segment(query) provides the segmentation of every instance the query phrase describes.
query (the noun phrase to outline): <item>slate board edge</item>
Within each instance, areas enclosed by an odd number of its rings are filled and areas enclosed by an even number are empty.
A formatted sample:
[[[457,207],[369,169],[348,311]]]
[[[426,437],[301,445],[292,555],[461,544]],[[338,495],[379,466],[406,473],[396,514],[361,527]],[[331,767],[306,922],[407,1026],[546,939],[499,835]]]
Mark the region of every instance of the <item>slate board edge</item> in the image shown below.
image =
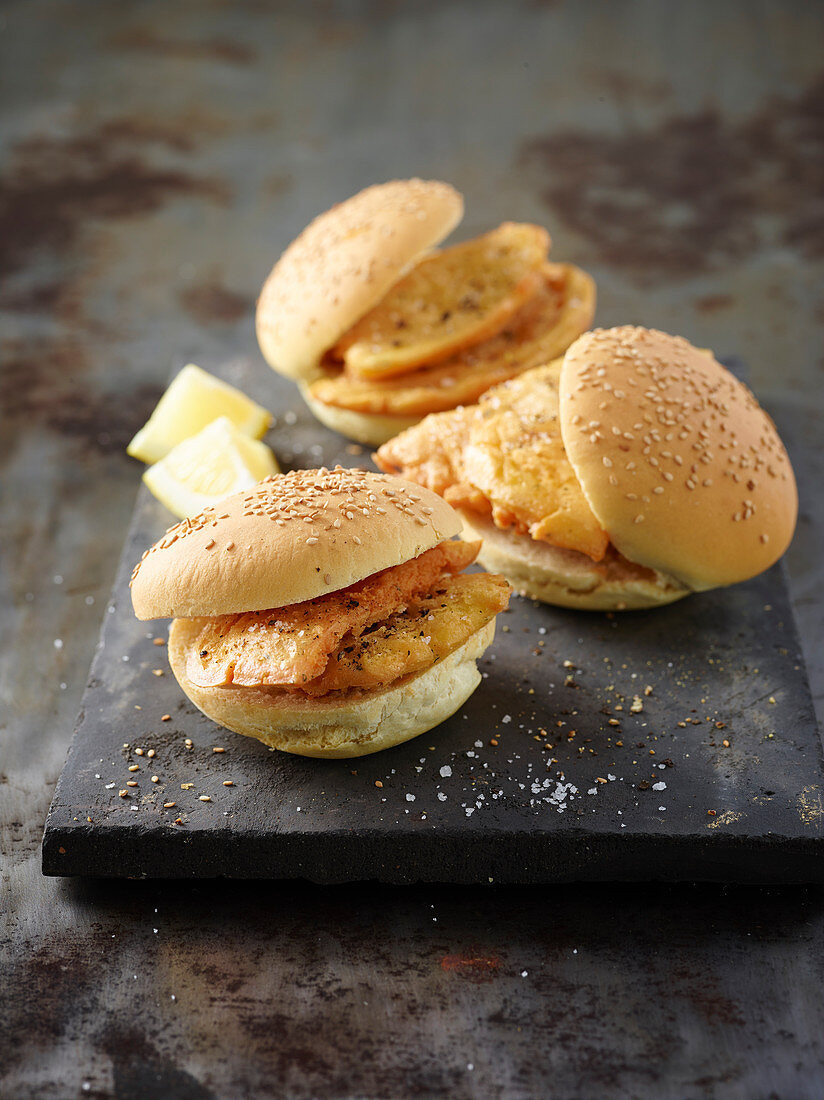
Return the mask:
[[[431,835],[411,835],[399,842],[395,854],[386,838],[336,833],[278,835],[278,858],[272,860],[271,834],[233,836],[234,861],[221,854],[219,866],[232,862],[231,877],[215,868],[212,832],[168,825],[165,832],[149,832],[139,826],[118,829],[115,841],[72,821],[51,821],[43,843],[44,874],[60,876],[84,875],[90,865],[96,868],[94,877],[304,879],[320,885],[373,880],[396,884],[431,882],[466,884],[534,884],[577,881],[615,881],[615,854],[621,848],[621,881],[692,881],[749,883],[824,883],[823,838],[741,837],[726,834],[672,837],[595,835],[580,830],[551,834],[480,831],[467,847],[466,836],[439,833],[433,846]],[[185,848],[184,872],[178,869]]]

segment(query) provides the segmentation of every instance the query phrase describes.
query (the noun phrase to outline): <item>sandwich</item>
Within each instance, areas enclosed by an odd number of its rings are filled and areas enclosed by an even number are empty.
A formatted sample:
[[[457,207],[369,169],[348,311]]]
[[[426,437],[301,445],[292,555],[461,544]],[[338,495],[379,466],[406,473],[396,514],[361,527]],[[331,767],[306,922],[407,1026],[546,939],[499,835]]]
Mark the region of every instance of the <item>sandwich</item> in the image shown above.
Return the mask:
[[[446,183],[411,179],[371,186],[316,218],[284,252],[269,275],[259,297],[256,319],[258,341],[264,358],[277,372],[296,380],[310,409],[322,423],[360,442],[376,446],[430,414],[473,402],[488,388],[559,355],[592,323],[595,298],[594,281],[577,266],[548,262],[549,236],[541,226],[508,222],[479,237],[440,251],[433,250],[460,221],[463,211],[462,195]]]
[[[732,584],[761,573],[781,556],[791,540],[797,516],[797,489],[790,461],[772,422],[748,389],[706,351],[695,348],[683,338],[639,327],[625,326],[585,333],[560,358],[487,392],[478,404],[431,416],[381,447],[374,458],[383,471],[400,474],[442,495],[462,514],[466,538],[483,538],[480,563],[505,575],[520,593],[551,604],[595,610],[620,610],[664,605],[694,592]]]
[[[461,572],[475,559],[480,544],[452,538],[462,529],[458,514],[438,495],[392,476],[339,468],[277,474],[173,527],[146,552],[131,577],[132,604],[138,619],[172,618],[168,647],[170,664],[182,691],[217,724],[281,750],[311,757],[354,757],[398,744],[437,726],[464,703],[482,680],[475,663],[493,640],[496,614],[507,606],[511,588],[501,576]]]

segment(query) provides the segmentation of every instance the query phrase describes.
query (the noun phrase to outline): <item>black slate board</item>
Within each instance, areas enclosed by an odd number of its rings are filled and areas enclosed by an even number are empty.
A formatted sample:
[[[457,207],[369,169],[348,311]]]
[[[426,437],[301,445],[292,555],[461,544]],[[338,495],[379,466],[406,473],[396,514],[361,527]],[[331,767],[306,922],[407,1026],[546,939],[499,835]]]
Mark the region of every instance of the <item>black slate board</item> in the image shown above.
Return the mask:
[[[43,873],[50,875],[304,878],[323,883],[368,879],[390,882],[522,883],[579,880],[696,880],[754,882],[824,882],[824,760],[782,566],[743,585],[691,597],[668,608],[615,615],[568,612],[517,598],[500,620],[495,644],[480,664],[485,680],[465,706],[437,729],[393,750],[349,761],[314,761],[272,752],[259,743],[217,728],[183,697],[154,638],[165,637],[165,624],[137,622],[131,612],[127,581],[133,564],[169,523],[168,513],[142,489],[91,670],[74,740],[48,816],[43,843]],[[313,424],[304,410],[288,413],[273,439],[298,466],[358,462],[338,437]],[[318,442],[303,446],[301,431]]]

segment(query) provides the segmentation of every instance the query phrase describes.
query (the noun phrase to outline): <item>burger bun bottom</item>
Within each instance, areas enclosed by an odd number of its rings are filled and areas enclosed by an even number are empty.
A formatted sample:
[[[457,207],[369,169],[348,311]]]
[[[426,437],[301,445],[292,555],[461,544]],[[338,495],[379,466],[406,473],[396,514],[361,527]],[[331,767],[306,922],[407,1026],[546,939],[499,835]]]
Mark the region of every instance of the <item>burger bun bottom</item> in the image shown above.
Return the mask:
[[[312,396],[309,387],[300,385],[301,393],[309,409],[322,424],[357,442],[374,447],[378,447],[401,432],[415,425],[421,420],[423,416],[408,416],[364,413],[325,404]]]
[[[208,718],[234,732],[258,739],[271,748],[303,756],[322,758],[350,758],[369,754],[400,744],[432,729],[454,713],[472,694],[482,680],[475,663],[494,639],[494,618],[457,649],[425,672],[405,678],[376,691],[338,694],[332,699],[246,687],[199,687],[186,677],[186,657],[189,649],[195,642],[201,627],[197,620],[176,619],[170,628],[168,649],[170,665],[183,691]]]
[[[510,530],[502,530],[485,517],[458,508],[464,523],[461,538],[468,540],[482,539],[483,543],[478,559],[486,570],[503,574],[520,594],[545,603],[576,609],[608,611],[642,609],[665,605],[690,594],[690,590],[673,578],[630,562],[622,558],[612,559],[600,566],[581,553],[555,547]]]

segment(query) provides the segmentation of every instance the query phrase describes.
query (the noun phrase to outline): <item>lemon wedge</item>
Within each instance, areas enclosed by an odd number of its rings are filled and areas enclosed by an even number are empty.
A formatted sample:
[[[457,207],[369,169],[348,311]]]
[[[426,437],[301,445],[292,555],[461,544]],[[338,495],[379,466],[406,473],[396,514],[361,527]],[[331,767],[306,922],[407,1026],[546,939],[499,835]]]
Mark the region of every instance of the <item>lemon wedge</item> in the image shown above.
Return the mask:
[[[155,497],[180,519],[193,516],[231,494],[251,487],[266,476],[280,471],[271,449],[264,443],[251,439],[236,427],[225,415],[214,420],[196,434],[180,443],[145,471],[142,479]]]
[[[195,434],[218,417],[226,417],[242,432],[252,439],[259,439],[271,423],[272,415],[236,388],[210,374],[192,363],[181,369],[161,398],[148,421],[137,433],[127,447],[127,454],[148,463],[154,463],[163,458],[178,444]]]

